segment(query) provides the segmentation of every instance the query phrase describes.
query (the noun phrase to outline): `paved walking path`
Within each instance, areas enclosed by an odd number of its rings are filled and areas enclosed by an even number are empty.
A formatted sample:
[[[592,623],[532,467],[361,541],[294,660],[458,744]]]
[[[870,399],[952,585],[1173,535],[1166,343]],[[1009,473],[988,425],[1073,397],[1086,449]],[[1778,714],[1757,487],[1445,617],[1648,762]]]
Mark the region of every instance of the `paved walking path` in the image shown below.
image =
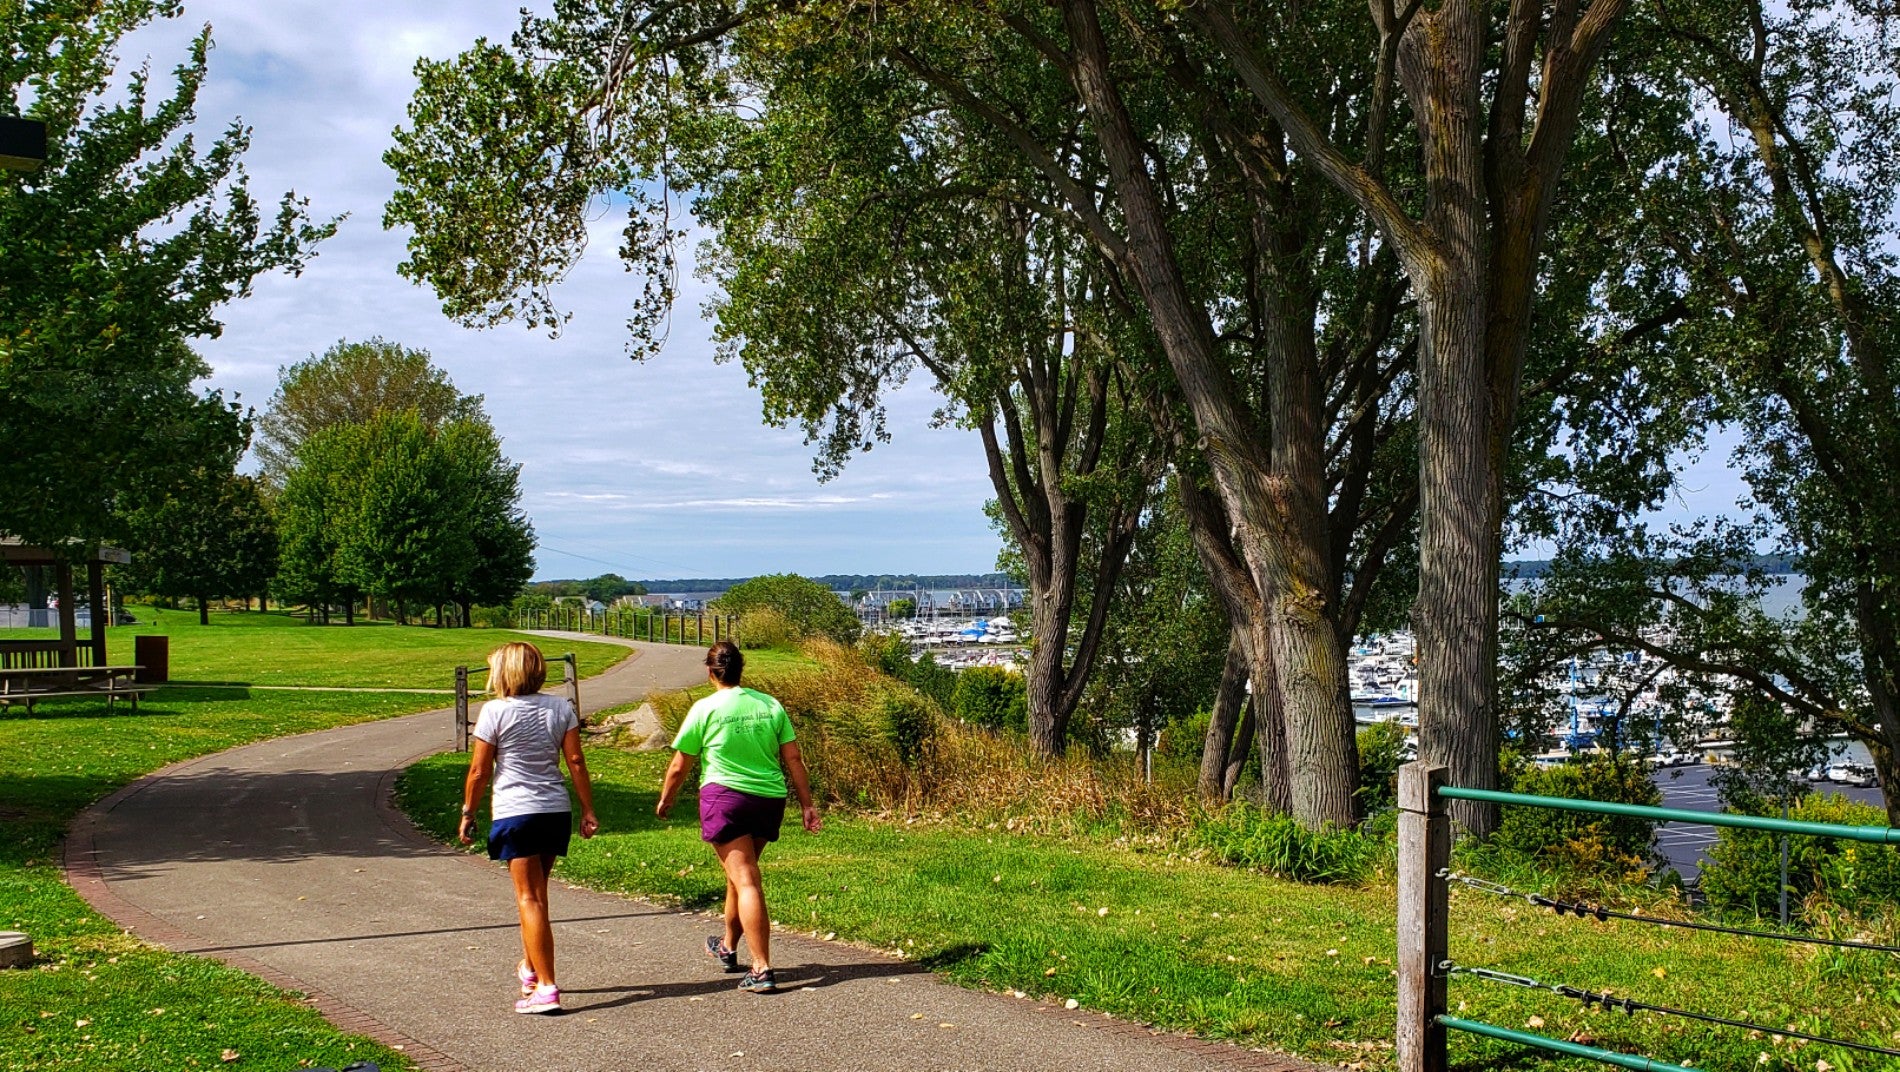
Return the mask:
[[[969,991],[941,982],[908,963],[834,943],[775,936],[776,968],[790,991],[773,996],[745,995],[700,952],[709,919],[640,901],[570,889],[558,882],[552,898],[566,1014],[525,1018],[510,1011],[519,942],[507,874],[485,860],[450,851],[423,838],[388,802],[394,777],[414,759],[450,746],[451,713],[435,712],[252,744],[167,768],[108,797],[76,820],[67,845],[68,878],[95,906],[143,938],[180,951],[214,956],[310,997],[333,1023],[401,1047],[425,1068],[446,1070],[769,1069],[904,1070],[1119,1070],[1311,1069],[1294,1059],[1171,1037],[1081,1011]],[[630,643],[636,656],[582,685],[583,706],[592,711],[703,678],[699,648]]]

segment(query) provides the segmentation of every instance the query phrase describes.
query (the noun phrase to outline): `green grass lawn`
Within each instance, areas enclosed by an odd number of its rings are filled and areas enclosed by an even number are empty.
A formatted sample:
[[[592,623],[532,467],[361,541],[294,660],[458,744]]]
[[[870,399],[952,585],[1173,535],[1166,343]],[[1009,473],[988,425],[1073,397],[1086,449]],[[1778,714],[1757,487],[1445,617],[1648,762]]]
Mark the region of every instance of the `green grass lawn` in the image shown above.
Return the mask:
[[[413,688],[452,688],[455,665],[480,666],[492,648],[511,639],[536,641],[550,657],[575,651],[582,676],[593,676],[626,656],[628,649],[614,644],[546,640],[501,630],[445,629],[364,622],[353,626],[314,626],[284,612],[233,612],[212,614],[210,625],[199,626],[196,612],[134,607],[141,624],[107,629],[108,655],[113,664],[132,664],[135,635],[160,634],[168,636],[170,672],[173,681],[293,686]],[[49,635],[47,630],[0,630],[0,639]],[[558,667],[551,676],[558,682]]]
[[[1389,886],[1355,889],[1304,886],[1187,859],[1160,846],[1102,839],[1075,840],[833,815],[817,838],[792,829],[767,855],[768,897],[780,926],[899,951],[969,986],[1075,1000],[1087,1009],[1338,1064],[1391,1067],[1394,1020],[1394,892]],[[1900,1024],[1900,968],[1891,957],[1811,955],[1806,950],[1630,924],[1560,919],[1526,905],[1459,891],[1453,897],[1452,957],[1466,963],[1671,1005],[1889,1045]],[[666,755],[600,751],[590,755],[603,834],[574,848],[563,879],[598,889],[657,896],[698,908],[713,908],[724,891],[717,865],[697,834],[690,800],[665,824],[651,815]],[[1589,1012],[1557,995],[1459,978],[1450,985],[1451,1007],[1464,1017],[1714,1069],[1816,1069],[1817,1059],[1846,1072],[1892,1064],[1820,1046],[1802,1047],[1657,1017]],[[446,842],[459,809],[462,757],[444,754],[416,765],[401,783],[405,807]],[[1454,1065],[1464,1069],[1546,1066],[1545,1059],[1521,1049],[1460,1036],[1452,1041]]]
[[[330,1027],[315,1012],[250,976],[206,959],[174,955],[129,938],[91,909],[60,879],[58,844],[73,816],[91,802],[159,766],[253,741],[445,706],[446,697],[399,693],[292,692],[172,687],[151,694],[135,714],[92,701],[48,701],[27,718],[18,708],[0,714],[0,927],[31,933],[41,960],[29,970],[0,972],[0,1069],[295,1068],[303,1061],[336,1067],[365,1058],[395,1069],[412,1067],[400,1054]],[[446,687],[457,661],[478,662],[492,646],[516,634],[387,627],[307,627],[281,615],[213,615],[214,626],[198,627],[194,613],[164,612],[156,628],[171,634],[173,675],[290,684],[370,684],[388,687]],[[617,646],[556,642],[544,651],[577,650],[584,671],[597,672],[627,651]],[[116,644],[134,629],[114,634]]]

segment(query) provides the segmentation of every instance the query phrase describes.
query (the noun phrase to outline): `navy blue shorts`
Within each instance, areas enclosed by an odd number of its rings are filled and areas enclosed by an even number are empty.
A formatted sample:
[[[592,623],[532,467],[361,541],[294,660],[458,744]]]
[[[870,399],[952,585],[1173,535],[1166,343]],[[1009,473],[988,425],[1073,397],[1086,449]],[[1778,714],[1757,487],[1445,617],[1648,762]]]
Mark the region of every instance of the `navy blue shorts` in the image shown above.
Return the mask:
[[[559,856],[566,856],[571,835],[571,811],[554,813],[538,813],[504,818],[493,822],[488,833],[487,850],[491,859],[505,861],[517,858]]]
[[[748,794],[713,783],[703,784],[698,795],[703,840],[716,845],[744,836],[751,837],[762,844],[778,840],[787,800],[782,797],[764,797]]]

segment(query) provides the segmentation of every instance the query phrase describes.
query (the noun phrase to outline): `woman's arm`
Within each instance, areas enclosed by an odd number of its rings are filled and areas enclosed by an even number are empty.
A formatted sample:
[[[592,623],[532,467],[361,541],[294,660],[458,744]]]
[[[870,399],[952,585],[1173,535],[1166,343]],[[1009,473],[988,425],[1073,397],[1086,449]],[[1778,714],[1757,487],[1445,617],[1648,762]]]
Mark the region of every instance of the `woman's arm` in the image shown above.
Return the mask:
[[[676,751],[672,761],[665,773],[660,797],[654,813],[657,817],[665,819],[692,770],[695,763],[696,757],[683,752]]]
[[[475,814],[481,797],[492,775],[496,757],[496,751],[492,743],[472,737],[469,766],[465,780],[460,822],[458,826],[458,839],[464,846],[472,843],[476,823]]]
[[[562,752],[574,784],[575,792],[581,803],[582,813],[580,832],[583,839],[591,838],[599,827],[592,800],[591,782],[582,749],[578,728],[568,729],[563,739]]]
[[[781,758],[801,807],[804,827],[809,832],[818,833],[822,824],[810,790],[808,773],[796,740],[781,745]]]

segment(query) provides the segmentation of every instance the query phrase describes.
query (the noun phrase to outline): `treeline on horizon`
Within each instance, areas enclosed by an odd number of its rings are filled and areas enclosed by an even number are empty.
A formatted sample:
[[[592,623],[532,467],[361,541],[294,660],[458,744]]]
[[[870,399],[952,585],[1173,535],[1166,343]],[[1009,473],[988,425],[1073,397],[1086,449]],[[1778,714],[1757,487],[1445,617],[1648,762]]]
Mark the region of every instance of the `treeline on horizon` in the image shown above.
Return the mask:
[[[1734,574],[1757,573],[1769,576],[1785,576],[1799,572],[1793,556],[1785,554],[1756,554],[1735,559],[1730,568]],[[1502,572],[1505,577],[1525,580],[1540,579],[1551,575],[1556,567],[1555,563],[1548,559],[1525,559],[1504,562]]]
[[[981,574],[907,575],[819,575],[808,579],[835,591],[854,592],[1021,587],[1021,583],[1003,572]],[[617,594],[628,595],[674,592],[720,593],[755,578],[750,577],[625,580],[613,574],[603,576],[620,582],[625,588]],[[601,578],[568,578],[534,581],[527,588],[527,592],[554,596],[586,594],[599,597],[595,591]]]

